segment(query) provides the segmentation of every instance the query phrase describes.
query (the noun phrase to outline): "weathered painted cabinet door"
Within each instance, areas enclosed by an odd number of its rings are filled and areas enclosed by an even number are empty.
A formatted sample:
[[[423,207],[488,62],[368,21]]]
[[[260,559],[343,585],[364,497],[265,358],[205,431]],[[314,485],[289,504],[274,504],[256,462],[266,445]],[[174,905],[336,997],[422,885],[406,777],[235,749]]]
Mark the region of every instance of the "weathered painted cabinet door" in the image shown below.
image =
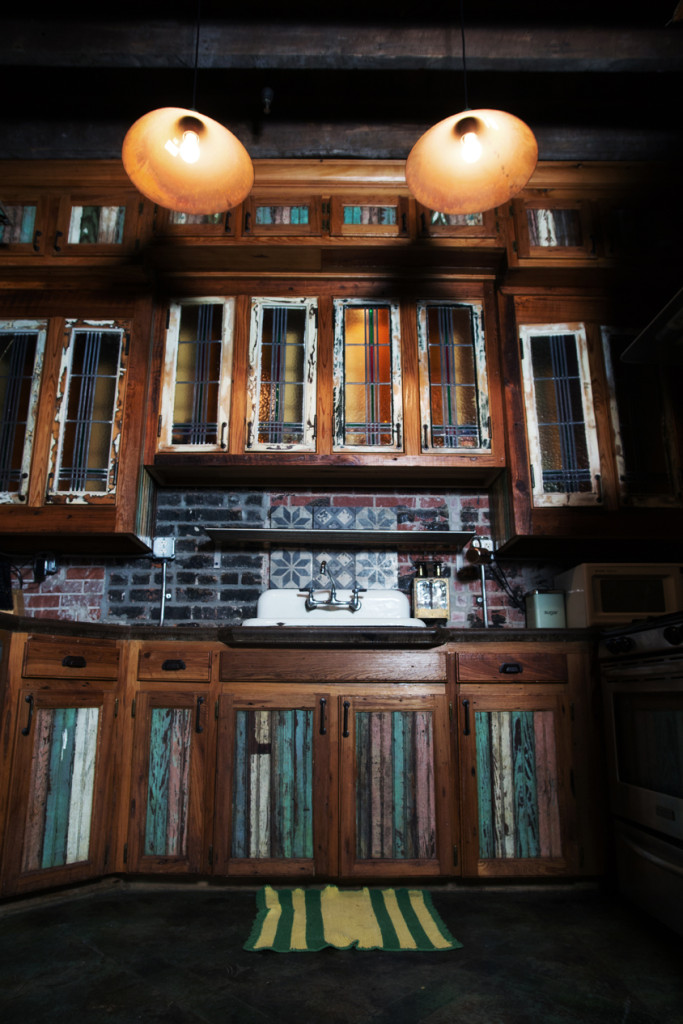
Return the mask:
[[[115,699],[112,693],[77,694],[39,691],[35,688],[19,690],[10,785],[9,808],[3,856],[2,892],[6,894],[68,883],[102,874],[105,867],[107,818],[110,786],[109,763]]]
[[[214,869],[218,874],[281,875],[312,875],[334,871],[334,858],[328,841],[331,817],[336,814],[336,793],[330,782],[330,740],[334,727],[332,701],[324,694],[275,695],[245,698],[227,694],[220,698],[214,849]]]
[[[461,688],[459,696],[459,738],[461,758],[463,842],[463,876],[538,875],[568,873],[575,868],[576,848],[569,792],[571,768],[568,713],[563,695],[545,692],[535,696],[506,693],[500,690],[484,693]]]
[[[400,875],[404,877],[453,873],[453,854],[448,823],[449,792],[448,717],[446,696],[427,695],[403,698],[378,698],[358,696],[340,698],[340,873],[342,877]]]
[[[209,846],[204,842],[205,808],[205,754],[208,729],[207,694],[183,691],[176,693],[139,693],[135,711],[134,754],[127,864],[130,871],[196,872],[205,869]]]

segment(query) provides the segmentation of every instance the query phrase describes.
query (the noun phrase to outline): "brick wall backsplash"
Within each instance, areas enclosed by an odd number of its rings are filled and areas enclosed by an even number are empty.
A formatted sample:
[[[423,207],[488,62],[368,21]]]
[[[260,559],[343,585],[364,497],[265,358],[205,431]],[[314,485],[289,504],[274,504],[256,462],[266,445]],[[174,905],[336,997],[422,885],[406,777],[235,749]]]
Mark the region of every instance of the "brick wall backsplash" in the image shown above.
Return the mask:
[[[306,548],[305,535],[294,545],[271,550],[216,548],[205,529],[235,525],[308,531],[342,529],[363,532],[367,530],[427,531],[432,530],[472,531],[485,545],[490,539],[488,495],[454,490],[325,490],[162,488],[158,495],[156,535],[175,539],[175,558],[165,563],[164,622],[169,625],[235,624],[255,614],[257,597],[266,587],[304,587],[317,577],[323,557],[338,586],[350,586],[355,582],[366,588],[397,587],[409,594],[418,562],[440,561],[451,588],[451,623],[457,627],[482,624],[480,576],[463,570],[463,557],[454,551],[433,552],[416,541],[415,549],[397,551],[356,548]],[[25,611],[28,616],[112,622],[158,622],[162,608],[163,564],[147,556],[124,558],[58,559],[58,572],[39,585],[26,581],[23,592]],[[552,586],[553,567],[503,562],[509,593],[488,569],[486,587],[489,625],[502,627],[524,625],[524,613],[510,594],[519,602],[528,590]]]

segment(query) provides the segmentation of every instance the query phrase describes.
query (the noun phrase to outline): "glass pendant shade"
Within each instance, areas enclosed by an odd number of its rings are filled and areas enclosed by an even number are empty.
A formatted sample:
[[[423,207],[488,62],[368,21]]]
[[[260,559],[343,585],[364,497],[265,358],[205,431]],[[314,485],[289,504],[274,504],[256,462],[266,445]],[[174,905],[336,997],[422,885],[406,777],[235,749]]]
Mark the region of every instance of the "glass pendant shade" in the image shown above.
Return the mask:
[[[241,203],[251,191],[254,178],[253,165],[245,147],[227,128],[209,117],[187,109],[169,107],[151,111],[136,121],[128,131],[123,142],[122,159],[126,173],[139,191],[156,204],[175,211],[193,214],[213,214],[225,211]]]
[[[463,111],[432,126],[416,143],[409,154],[406,165],[406,181],[411,192],[422,205],[434,211],[457,214],[480,213],[500,205],[516,194],[526,185],[537,163],[538,147],[533,133],[525,123],[513,115],[498,110],[479,109]]]

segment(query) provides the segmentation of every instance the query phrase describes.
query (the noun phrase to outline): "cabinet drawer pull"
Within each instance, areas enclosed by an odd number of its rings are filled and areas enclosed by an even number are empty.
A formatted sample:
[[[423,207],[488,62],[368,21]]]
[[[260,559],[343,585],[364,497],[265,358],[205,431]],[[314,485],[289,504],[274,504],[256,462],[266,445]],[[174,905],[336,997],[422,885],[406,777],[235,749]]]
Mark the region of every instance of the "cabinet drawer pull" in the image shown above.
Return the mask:
[[[326,735],[326,699],[321,697],[320,702],[320,724],[319,731],[320,735]]]
[[[31,728],[34,706],[34,698],[32,694],[30,694],[25,697],[25,701],[29,704],[29,709],[27,723],[25,727],[21,731],[22,735],[27,736],[29,735]]]
[[[69,668],[85,668],[87,664],[86,658],[81,655],[66,655],[62,661],[62,666]]]
[[[470,709],[469,707],[470,703],[469,699],[463,699],[462,703],[464,711],[464,722],[463,735],[470,736]]]
[[[204,696],[198,696],[196,704],[196,714],[195,733],[203,733],[203,727],[201,723],[201,707],[205,700]]]
[[[186,663],[181,659],[165,659],[161,666],[163,671],[181,671],[186,669]]]
[[[510,662],[501,664],[499,668],[499,672],[503,674],[521,674],[523,671],[523,667],[520,663],[514,662]]]
[[[343,718],[343,728],[342,735],[345,739],[350,736],[348,725],[349,727],[349,715],[350,701],[344,701],[343,706],[344,711]]]

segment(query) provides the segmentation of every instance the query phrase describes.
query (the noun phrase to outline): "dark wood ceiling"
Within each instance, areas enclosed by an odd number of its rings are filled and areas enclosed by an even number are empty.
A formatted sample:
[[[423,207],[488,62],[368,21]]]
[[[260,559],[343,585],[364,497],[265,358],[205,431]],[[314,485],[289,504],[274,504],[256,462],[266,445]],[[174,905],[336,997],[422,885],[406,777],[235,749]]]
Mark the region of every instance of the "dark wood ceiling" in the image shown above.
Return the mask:
[[[122,1],[84,14],[67,3],[52,7],[53,17],[5,15],[0,24],[0,83],[5,101],[0,117],[4,158],[118,158],[125,130],[138,116],[161,105],[191,106],[196,89],[196,107],[230,127],[255,157],[326,157],[403,158],[427,126],[465,107],[459,3],[387,4],[349,0],[337,6],[262,1],[240,15],[214,0],[156,3]],[[557,0],[544,3],[470,0],[464,4],[469,106],[504,108],[527,121],[538,137],[541,159],[678,160],[683,157],[680,105],[683,69],[683,22],[673,20],[676,0],[651,0],[639,5]],[[271,112],[264,112],[263,88],[272,89]],[[196,76],[194,69],[198,7],[200,28]]]

